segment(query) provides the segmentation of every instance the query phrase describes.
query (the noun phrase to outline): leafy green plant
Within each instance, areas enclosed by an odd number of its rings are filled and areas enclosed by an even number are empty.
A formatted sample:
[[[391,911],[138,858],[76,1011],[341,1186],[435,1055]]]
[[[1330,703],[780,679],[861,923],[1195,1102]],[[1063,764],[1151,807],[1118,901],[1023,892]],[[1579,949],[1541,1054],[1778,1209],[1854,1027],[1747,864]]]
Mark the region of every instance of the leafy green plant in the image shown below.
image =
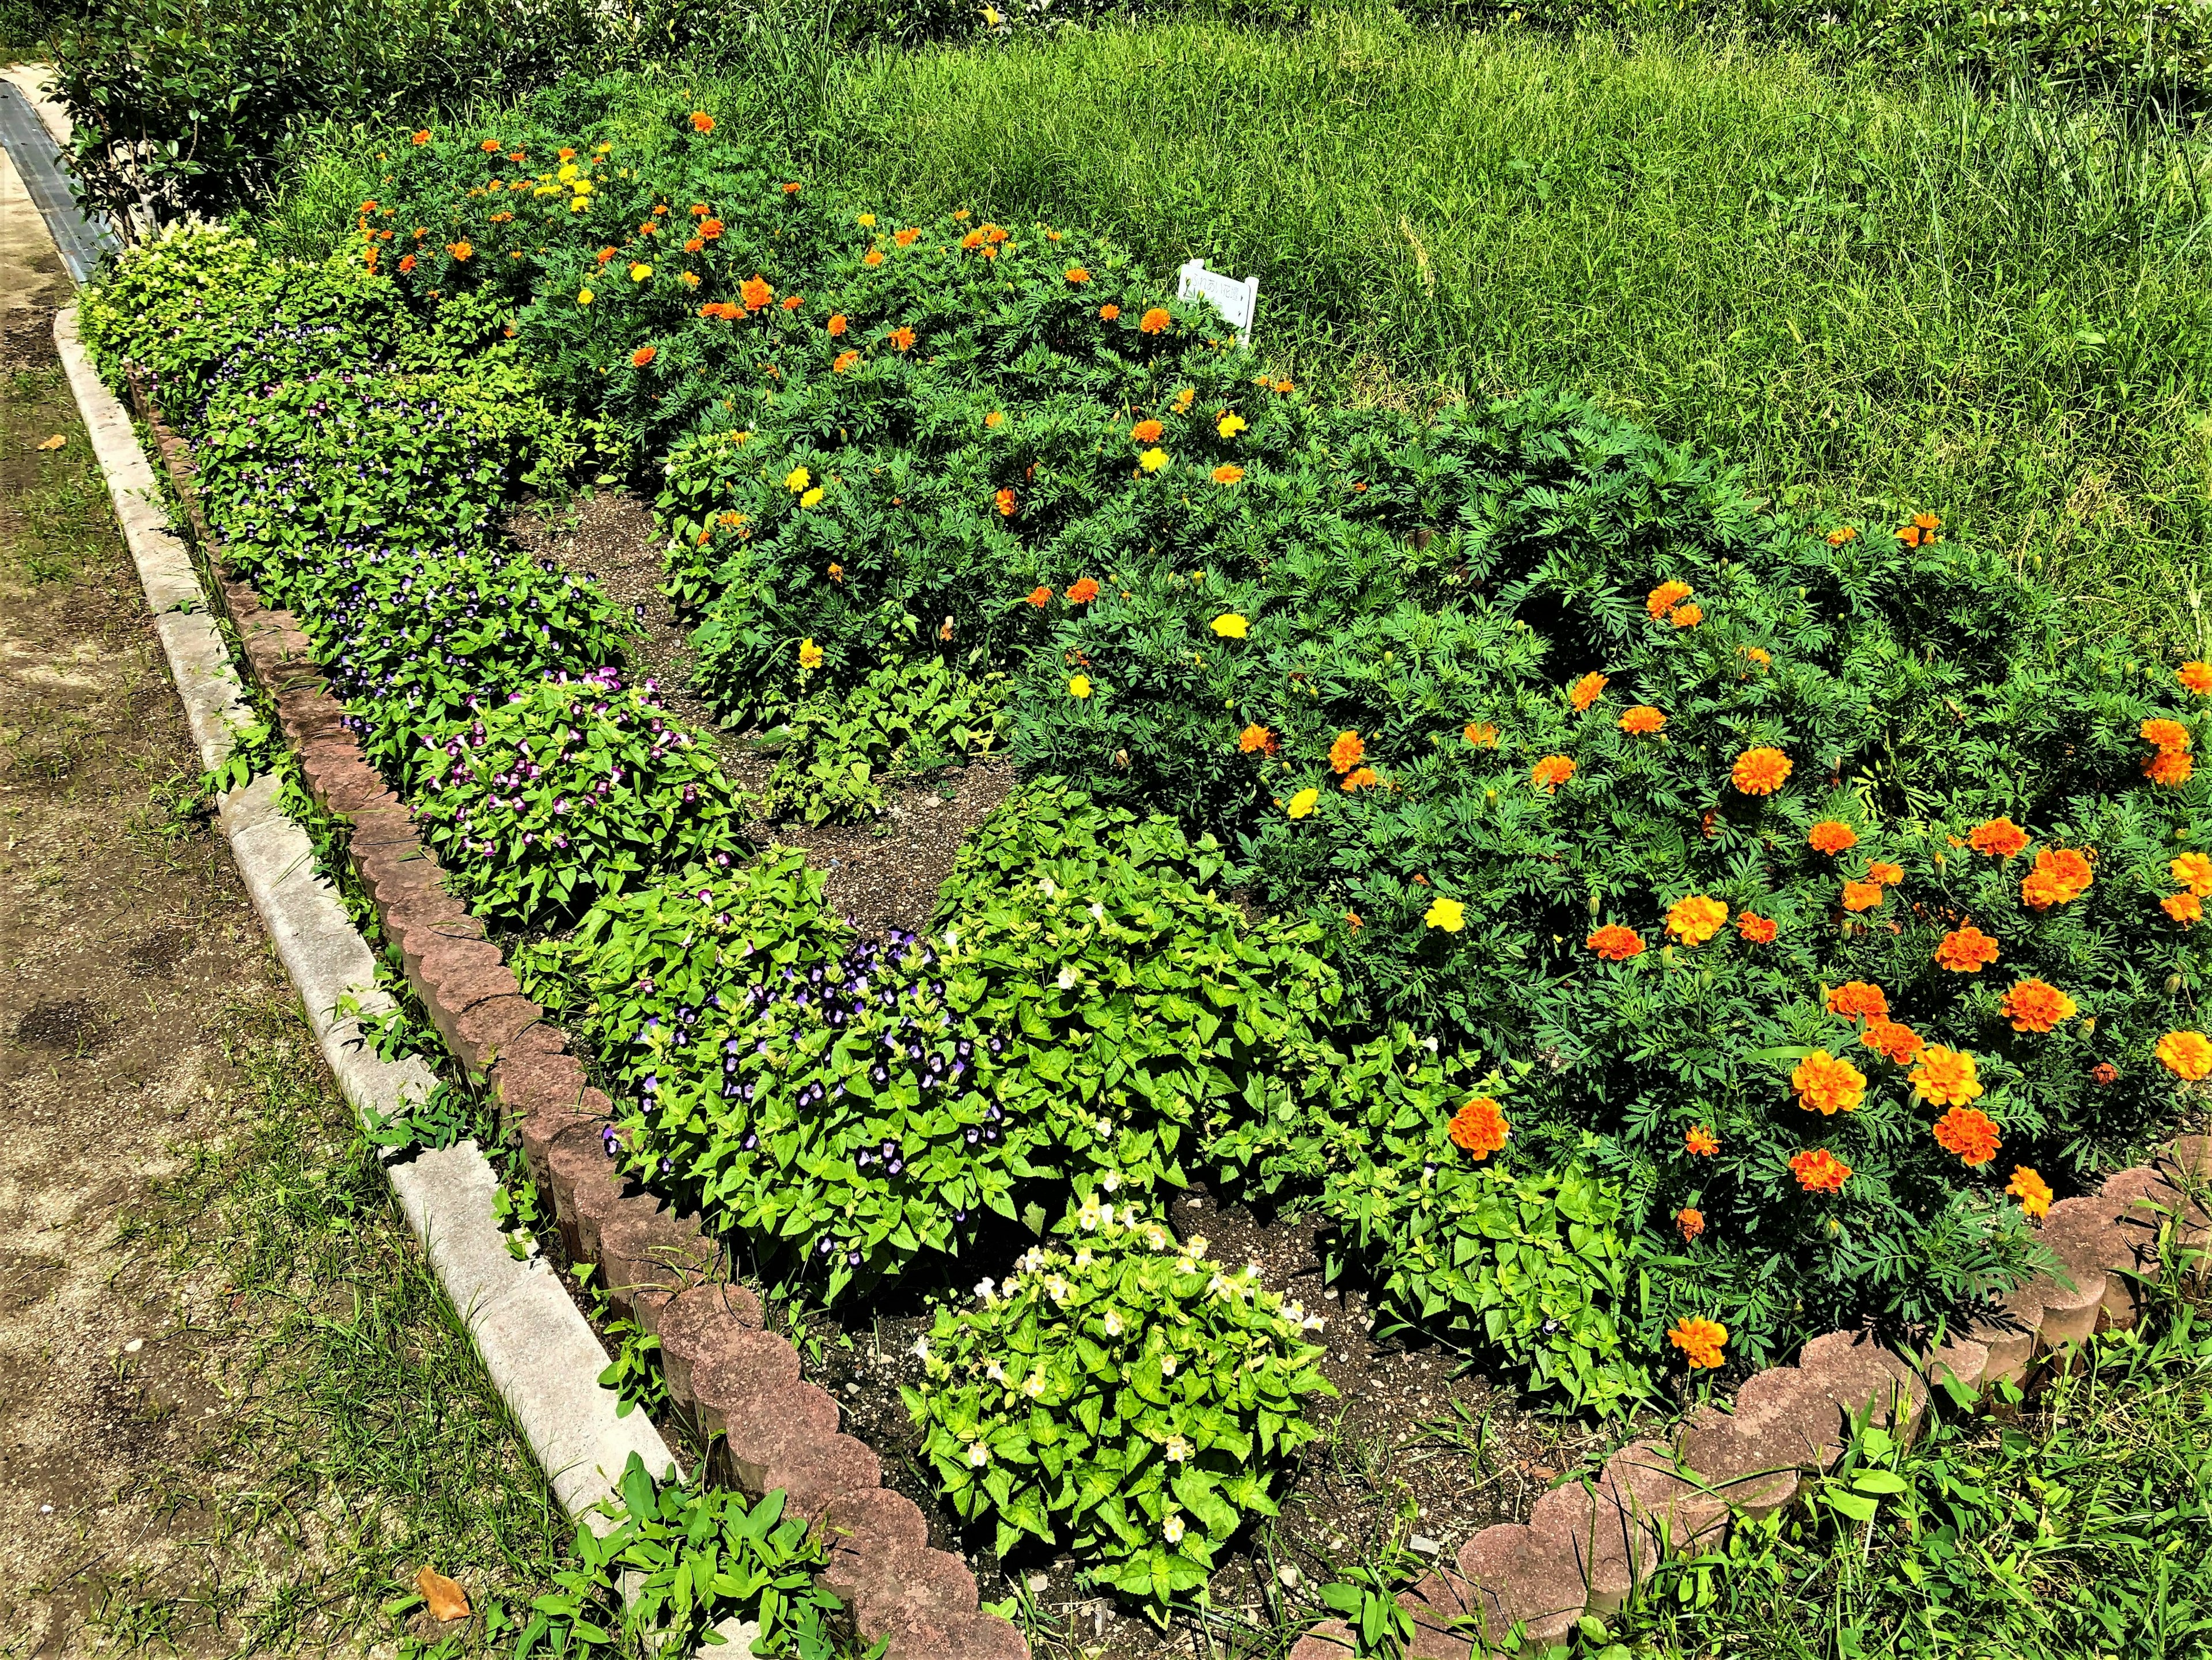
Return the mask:
[[[762,740],[781,745],[765,789],[770,817],[795,814],[812,824],[856,820],[881,810],[884,781],[987,756],[1000,740],[1002,722],[996,677],[981,684],[970,681],[935,657],[881,666],[841,698],[829,692],[809,696],[790,709]]]
[[[825,1558],[802,1519],[785,1515],[780,1490],[754,1503],[729,1490],[706,1487],[702,1481],[657,1483],[632,1452],[620,1482],[620,1505],[606,1500],[600,1510],[613,1523],[603,1533],[580,1521],[574,1542],[576,1565],[554,1575],[556,1589],[535,1598],[514,1651],[516,1657],[633,1656],[666,1651],[690,1653],[722,1639],[709,1633],[731,1615],[759,1621],[761,1632],[755,1652],[805,1660],[830,1660],[842,1651],[835,1631],[840,1606],[814,1579]]]
[[[389,1152],[447,1149],[476,1133],[477,1109],[465,1093],[442,1079],[419,1100],[403,1098],[392,1113],[380,1114],[363,1131],[368,1144]]]
[[[1250,1517],[1274,1515],[1273,1475],[1316,1431],[1304,1415],[1309,1397],[1335,1394],[1314,1365],[1321,1353],[1303,1335],[1321,1323],[1261,1289],[1253,1270],[1211,1262],[1200,1239],[1184,1245],[1136,1209],[1092,1200],[1071,1211],[1053,1244],[1031,1249],[1000,1286],[983,1283],[973,1309],[940,1313],[926,1341],[925,1381],[903,1391],[939,1485],[963,1518],[992,1518],[1002,1554],[1024,1535],[1070,1547],[1097,1578],[1164,1616],[1170,1600],[1207,1582],[1218,1552]]]

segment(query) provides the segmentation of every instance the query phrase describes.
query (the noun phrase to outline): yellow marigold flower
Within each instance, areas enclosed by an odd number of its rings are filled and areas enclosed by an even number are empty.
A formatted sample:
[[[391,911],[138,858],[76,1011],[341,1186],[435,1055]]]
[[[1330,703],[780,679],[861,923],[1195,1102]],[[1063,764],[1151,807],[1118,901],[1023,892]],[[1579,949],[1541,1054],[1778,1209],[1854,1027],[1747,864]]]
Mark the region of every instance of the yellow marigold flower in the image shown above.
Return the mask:
[[[1724,1324],[1702,1318],[1682,1318],[1668,1332],[1669,1341],[1683,1353],[1686,1363],[1692,1369],[1714,1369],[1724,1365],[1723,1349],[1729,1335]]]
[[[1314,812],[1320,798],[1319,790],[1310,787],[1296,793],[1286,807],[1287,815],[1295,819],[1308,816]]]
[[[641,261],[633,263],[629,268],[629,275],[633,283],[641,283],[649,279],[653,273],[653,267],[648,264]]]
[[[2184,853],[2170,862],[2169,870],[2172,878],[2199,897],[2212,897],[2212,858],[2202,853]]]
[[[786,489],[793,493],[799,493],[806,489],[811,482],[811,473],[804,465],[793,468],[787,476],[785,481]]]
[[[595,297],[593,290],[588,285],[580,288],[576,297],[578,304],[587,306],[592,303]]]
[[[1217,429],[1219,436],[1225,440],[1232,439],[1247,429],[1248,424],[1244,418],[1232,412],[1224,414],[1217,423]]]
[[[1686,946],[1698,946],[1711,939],[1728,920],[1729,911],[1726,904],[1706,895],[1692,895],[1677,902],[1668,909],[1666,920],[1667,929]]]
[[[2024,1213],[2031,1219],[2040,1219],[2046,1215],[2052,1201],[2052,1190],[2036,1171],[2027,1166],[2016,1166],[2011,1180],[2005,1190],[2008,1195],[2018,1198]]]
[[[1249,620],[1238,613],[1227,613],[1215,618],[1211,624],[1212,630],[1218,635],[1225,638],[1243,640],[1248,637]]]
[[[1086,676],[1077,674],[1070,678],[1068,684],[1069,695],[1079,700],[1088,699],[1092,694],[1092,686]]]
[[[824,653],[811,637],[802,640],[798,649],[798,658],[802,668],[808,670],[818,669],[823,665]]]
[[[811,508],[818,505],[824,497],[824,490],[823,487],[817,485],[805,491],[799,498],[799,504],[802,508]]]
[[[1469,745],[1479,748],[1495,747],[1499,739],[1499,730],[1490,722],[1468,722],[1462,729],[1462,737]]]
[[[2154,1051],[2156,1059],[2172,1073],[2185,1081],[2198,1081],[2212,1074],[2212,1042],[2203,1033],[2193,1031],[2179,1031],[2167,1033],[2159,1040]]]
[[[1933,1044],[1923,1049],[1918,1064],[1908,1075],[1919,1098],[1933,1105],[1964,1108],[1985,1092],[1978,1079],[1977,1061],[1970,1054]]]
[[[1434,900],[1423,918],[1428,927],[1449,933],[1457,933],[1463,928],[1465,921],[1465,909],[1462,902],[1440,897]]]
[[[1169,458],[1165,451],[1156,447],[1147,450],[1139,456],[1139,464],[1143,471],[1148,474],[1156,472],[1168,464]]]

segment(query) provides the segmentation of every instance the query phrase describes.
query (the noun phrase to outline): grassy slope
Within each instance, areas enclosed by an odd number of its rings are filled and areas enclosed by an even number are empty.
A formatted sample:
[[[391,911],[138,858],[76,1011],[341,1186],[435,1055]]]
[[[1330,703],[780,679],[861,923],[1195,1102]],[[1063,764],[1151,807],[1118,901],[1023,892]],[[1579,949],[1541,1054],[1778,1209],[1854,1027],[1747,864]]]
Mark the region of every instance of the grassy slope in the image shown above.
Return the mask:
[[[1760,489],[1886,528],[1908,509],[1927,509],[2194,649],[2203,625],[2173,610],[2212,544],[2206,410],[2212,399],[2212,301],[2199,201],[2209,152],[2163,137],[2118,143],[2106,121],[1989,110],[1950,87],[1866,72],[1838,79],[1803,57],[1657,39],[1634,43],[1414,33],[1395,21],[1340,19],[1307,33],[1256,33],[1198,21],[847,63],[832,82],[819,149],[827,170],[897,212],[964,204],[1009,220],[1042,216],[1108,229],[1163,272],[1196,252],[1218,268],[1262,274],[1261,344],[1312,381],[1484,392],[1562,382],[1745,464]]]

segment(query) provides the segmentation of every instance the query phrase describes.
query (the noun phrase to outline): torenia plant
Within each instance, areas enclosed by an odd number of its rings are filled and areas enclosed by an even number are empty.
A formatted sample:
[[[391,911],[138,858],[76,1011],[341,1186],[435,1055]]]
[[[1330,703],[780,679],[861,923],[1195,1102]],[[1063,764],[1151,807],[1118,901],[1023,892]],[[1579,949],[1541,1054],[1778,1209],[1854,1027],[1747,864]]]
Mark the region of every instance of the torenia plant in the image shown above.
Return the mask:
[[[1336,1394],[1316,1367],[1322,1352],[1304,1339],[1322,1321],[1261,1290],[1255,1267],[1215,1264],[1200,1237],[1180,1244],[1163,1224],[1097,1195],[1072,1208],[1054,1243],[1030,1249],[1000,1286],[983,1280],[969,1310],[942,1313],[924,1343],[925,1381],[903,1391],[943,1489],[963,1518],[993,1517],[1001,1554],[1025,1535],[1069,1546],[1101,1581],[1146,1602],[1163,1620],[1170,1597],[1205,1585],[1216,1553],[1251,1516],[1273,1516],[1273,1473],[1318,1432],[1304,1416],[1307,1396]]]

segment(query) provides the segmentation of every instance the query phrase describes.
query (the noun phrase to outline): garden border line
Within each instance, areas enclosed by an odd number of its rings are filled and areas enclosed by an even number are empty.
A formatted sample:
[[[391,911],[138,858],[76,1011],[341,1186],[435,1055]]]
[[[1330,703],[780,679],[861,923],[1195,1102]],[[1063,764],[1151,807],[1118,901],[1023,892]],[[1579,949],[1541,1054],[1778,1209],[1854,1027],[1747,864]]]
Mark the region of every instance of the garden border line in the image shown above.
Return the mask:
[[[568,1513],[606,1525],[595,1506],[612,1496],[631,1451],[662,1475],[676,1468],[666,1445],[642,1414],[617,1417],[615,1395],[596,1383],[607,1356],[544,1261],[514,1261],[493,1219],[489,1197],[497,1178],[471,1140],[384,1167],[403,1209],[491,1376]],[[356,1019],[337,1016],[339,998],[351,994],[366,1012],[383,1012],[392,1000],[374,988],[373,957],[330,886],[313,875],[313,850],[304,830],[275,806],[276,781],[266,776],[223,796],[218,813],[244,885],[306,1008],[311,1029],[343,1093],[364,1122],[428,1091],[436,1080],[419,1060],[386,1064],[367,1049]],[[234,730],[251,721],[242,689],[186,550],[161,505],[153,475],[123,407],[100,381],[84,354],[71,307],[56,317],[55,338],[203,757],[210,769],[228,755]]]
[[[585,1085],[582,1064],[521,988],[478,920],[444,888],[441,865],[417,835],[411,814],[368,764],[290,614],[268,610],[252,587],[228,576],[199,502],[193,458],[134,376],[131,385],[243,648],[246,666],[270,699],[311,794],[350,827],[349,855],[416,992],[451,1054],[489,1093],[520,1142],[534,1182],[552,1203],[570,1261],[598,1263],[613,1308],[658,1337],[672,1403],[691,1422],[720,1438],[710,1475],[752,1493],[783,1489],[790,1511],[821,1526],[831,1550],[821,1582],[850,1608],[864,1639],[886,1639],[889,1660],[1027,1660],[1028,1645],[1010,1621],[981,1610],[975,1579],[960,1554],[927,1548],[926,1523],[912,1502],[883,1487],[880,1456],[838,1428],[842,1413],[828,1392],[799,1380],[799,1355],[785,1338],[763,1331],[757,1298],[720,1279],[721,1254],[695,1216],[678,1216],[616,1171],[606,1134],[612,1103]],[[335,894],[311,878],[305,833],[284,819],[285,844],[264,857],[278,879],[305,882],[343,922]],[[374,964],[365,939],[346,924],[349,971],[303,962],[303,970],[325,989],[369,984]],[[492,1176],[472,1146],[467,1188],[488,1225]],[[451,1265],[458,1280],[508,1262],[501,1242],[495,1260],[471,1247]],[[541,1259],[534,1276],[589,1338],[580,1311]],[[520,1418],[533,1374],[492,1370]],[[605,1355],[592,1338],[593,1377]]]

